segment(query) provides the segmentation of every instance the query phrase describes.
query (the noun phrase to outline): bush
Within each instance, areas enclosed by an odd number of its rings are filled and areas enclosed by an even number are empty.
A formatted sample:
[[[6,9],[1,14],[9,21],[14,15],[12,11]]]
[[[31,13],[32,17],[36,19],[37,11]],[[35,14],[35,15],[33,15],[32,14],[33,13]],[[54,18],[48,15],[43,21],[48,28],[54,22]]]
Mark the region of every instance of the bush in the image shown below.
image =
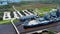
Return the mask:
[[[3,20],[2,16],[1,18],[0,16],[0,21]]]
[[[49,31],[49,34],[54,34],[54,32],[53,31]]]

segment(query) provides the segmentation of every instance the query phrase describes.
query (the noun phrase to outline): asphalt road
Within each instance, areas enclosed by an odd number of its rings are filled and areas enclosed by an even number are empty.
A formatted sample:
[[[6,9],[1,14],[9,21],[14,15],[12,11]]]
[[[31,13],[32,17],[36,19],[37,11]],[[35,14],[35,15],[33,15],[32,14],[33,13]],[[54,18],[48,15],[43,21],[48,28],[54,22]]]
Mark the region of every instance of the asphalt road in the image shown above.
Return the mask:
[[[51,30],[55,32],[60,32],[60,22],[56,22],[58,23],[54,23],[47,25],[41,26],[33,28],[31,28],[25,29],[25,30],[24,34],[26,32],[30,32],[40,30],[46,29]]]
[[[24,32],[22,33],[29,32],[37,30],[47,29],[51,30],[55,32],[60,32],[60,22],[56,22],[58,23],[48,24],[50,25],[41,26],[33,28],[24,29],[22,26],[22,25],[17,26],[18,30],[20,31],[18,32]],[[11,24],[9,25],[5,24],[7,25],[0,25],[0,34],[16,34],[16,33],[12,25]]]
[[[6,25],[8,24],[4,25],[0,25],[0,34],[16,34],[16,33],[12,25]]]

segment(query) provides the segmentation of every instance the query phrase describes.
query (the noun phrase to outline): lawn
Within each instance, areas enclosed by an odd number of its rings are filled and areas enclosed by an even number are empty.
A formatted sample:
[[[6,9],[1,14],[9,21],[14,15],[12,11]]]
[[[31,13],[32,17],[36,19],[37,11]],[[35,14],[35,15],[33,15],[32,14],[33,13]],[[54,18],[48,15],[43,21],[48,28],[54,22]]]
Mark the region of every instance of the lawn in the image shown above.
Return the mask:
[[[36,9],[37,11],[36,12],[39,16],[44,16],[44,12],[46,12],[49,13],[51,9],[53,9],[56,8],[56,5],[55,4],[31,4],[31,5],[22,5],[22,6],[15,6],[15,7],[17,10],[21,11],[21,10],[25,10],[25,9],[34,9],[35,10]],[[37,8],[37,9],[36,8]]]
[[[11,24],[10,20],[2,20],[1,19],[0,24]]]
[[[1,19],[0,24],[11,24],[11,20],[2,20]],[[13,21],[15,23],[20,21],[16,19]]]
[[[12,20],[2,20],[1,19],[0,24],[12,24],[11,21]],[[14,23],[19,22],[19,21],[20,20],[16,19],[13,21]]]
[[[51,12],[49,11],[55,8],[49,7],[43,7],[41,8],[34,9],[37,10],[35,12],[40,16],[44,16],[44,15],[47,11],[47,13]]]

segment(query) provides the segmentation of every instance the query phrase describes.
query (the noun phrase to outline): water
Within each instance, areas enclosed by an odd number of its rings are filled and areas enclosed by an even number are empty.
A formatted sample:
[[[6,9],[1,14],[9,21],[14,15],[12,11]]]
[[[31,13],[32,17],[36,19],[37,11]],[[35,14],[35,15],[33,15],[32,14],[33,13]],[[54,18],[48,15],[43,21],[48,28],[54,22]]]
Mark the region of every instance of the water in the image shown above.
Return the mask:
[[[22,0],[10,0],[8,1],[15,2],[20,2]]]
[[[15,2],[20,2],[22,0],[0,0],[0,1],[4,1]]]
[[[7,1],[8,2],[11,3],[16,2],[20,2],[22,0],[0,0],[0,5],[8,5]],[[1,2],[2,2],[2,3],[1,4]]]

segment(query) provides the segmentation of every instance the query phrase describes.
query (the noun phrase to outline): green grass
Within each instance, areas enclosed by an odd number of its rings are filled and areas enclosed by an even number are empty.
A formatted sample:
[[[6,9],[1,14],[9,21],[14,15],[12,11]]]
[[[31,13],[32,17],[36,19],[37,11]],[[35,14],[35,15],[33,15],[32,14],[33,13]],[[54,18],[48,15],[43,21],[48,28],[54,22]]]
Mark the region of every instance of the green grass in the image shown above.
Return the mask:
[[[3,24],[11,24],[11,21],[9,20],[2,20],[1,22],[0,20],[0,25]],[[14,20],[14,23],[18,22],[16,21],[18,20]]]
[[[19,21],[20,20],[16,19],[13,21],[14,23],[19,22]]]
[[[47,32],[42,32],[42,34],[47,34],[45,33],[52,34],[56,34],[52,31],[50,30]]]
[[[38,8],[36,9],[36,13],[40,16],[44,16],[44,12],[45,12],[49,13],[51,9],[55,9],[51,7],[41,7],[43,8]]]
[[[1,19],[0,24],[11,24],[11,20],[2,20]],[[15,23],[20,21],[16,19],[13,21]]]
[[[49,34],[54,34],[54,32],[53,31],[49,31]]]
[[[0,24],[11,24],[10,20],[2,20],[1,19]]]
[[[37,10],[36,13],[40,16],[44,16],[44,14],[42,13],[47,12],[49,13],[51,9],[53,9],[57,7],[49,6],[44,6],[42,7],[37,8]],[[18,7],[16,6],[15,8],[20,11],[28,8],[29,9],[35,9],[37,7],[34,7],[29,5],[25,5],[21,7],[20,6]],[[27,6],[27,7],[26,8],[26,6]],[[41,14],[40,15],[40,13],[41,13]]]

